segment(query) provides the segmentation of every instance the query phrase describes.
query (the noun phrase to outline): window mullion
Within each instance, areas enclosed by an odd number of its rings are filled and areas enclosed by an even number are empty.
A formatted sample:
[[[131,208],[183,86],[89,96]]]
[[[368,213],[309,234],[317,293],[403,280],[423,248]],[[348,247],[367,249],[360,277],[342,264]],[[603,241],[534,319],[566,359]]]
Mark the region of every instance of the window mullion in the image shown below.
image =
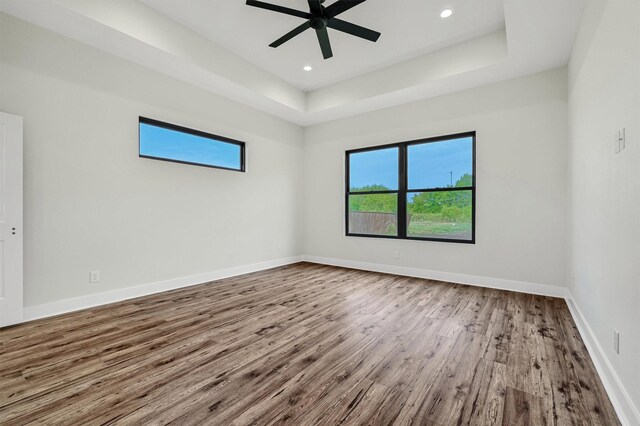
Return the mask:
[[[406,199],[407,181],[407,148],[406,144],[401,144],[399,147],[399,162],[398,166],[399,168],[398,197],[397,201],[398,221],[397,220],[398,225],[397,234],[398,238],[406,238],[407,225],[406,221],[407,217]]]

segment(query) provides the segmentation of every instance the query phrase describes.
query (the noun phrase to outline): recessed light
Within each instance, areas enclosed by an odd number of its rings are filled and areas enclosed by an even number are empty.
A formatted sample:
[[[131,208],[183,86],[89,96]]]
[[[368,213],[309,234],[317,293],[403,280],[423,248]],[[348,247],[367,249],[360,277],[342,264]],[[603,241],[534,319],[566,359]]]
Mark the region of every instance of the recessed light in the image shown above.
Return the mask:
[[[445,9],[440,13],[440,17],[442,18],[446,18],[450,17],[453,13],[453,10],[451,9]]]
[[[311,71],[313,68],[309,65],[307,65],[302,68],[306,71]]]

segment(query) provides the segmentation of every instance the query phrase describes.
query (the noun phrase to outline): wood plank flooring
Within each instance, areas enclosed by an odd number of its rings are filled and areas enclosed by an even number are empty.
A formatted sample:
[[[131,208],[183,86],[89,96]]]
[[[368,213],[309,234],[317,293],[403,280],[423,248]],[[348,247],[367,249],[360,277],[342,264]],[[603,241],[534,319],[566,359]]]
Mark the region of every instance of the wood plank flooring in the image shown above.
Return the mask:
[[[305,263],[292,265],[0,329],[0,425],[54,424],[297,425],[548,425],[615,425],[619,422],[563,300],[483,288]]]

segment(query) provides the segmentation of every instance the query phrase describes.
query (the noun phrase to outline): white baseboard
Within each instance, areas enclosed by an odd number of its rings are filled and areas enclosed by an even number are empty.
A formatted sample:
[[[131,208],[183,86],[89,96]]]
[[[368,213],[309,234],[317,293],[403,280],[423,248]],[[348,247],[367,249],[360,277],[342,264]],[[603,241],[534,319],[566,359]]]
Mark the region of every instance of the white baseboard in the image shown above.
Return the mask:
[[[196,285],[234,276],[250,273],[299,262],[303,260],[301,256],[282,258],[215,271],[135,286],[77,297],[24,308],[23,321],[29,321],[93,307],[170,290]]]
[[[625,426],[640,426],[640,412],[633,402],[631,398],[614,369],[596,336],[573,298],[572,293],[568,290],[568,295],[566,300],[573,318],[593,362],[621,422]]]
[[[29,321],[134,298],[161,292],[199,284],[303,261],[408,276],[507,290],[556,297],[565,297],[566,288],[541,284],[444,272],[404,267],[313,256],[294,256],[194,275],[134,286],[115,290],[87,295],[24,308],[23,321]]]
[[[640,414],[613,368],[606,355],[568,289],[564,287],[519,281],[422,269],[332,258],[305,255],[271,260],[237,267],[146,284],[28,307],[24,311],[24,321],[29,321],[152,294],[185,287],[304,261],[315,263],[436,280],[497,289],[564,298],[567,302],[571,313],[602,381],[622,424],[626,426],[640,426]]]
[[[429,279],[475,286],[485,287],[497,289],[554,297],[565,298],[567,289],[565,287],[512,280],[454,273],[391,265],[322,257],[314,256],[303,256],[304,260],[310,262],[356,269]]]
[[[561,298],[565,299],[572,315],[603,384],[621,422],[625,426],[640,426],[640,414],[613,368],[595,335],[575,302],[568,288],[564,287],[502,279],[405,267],[314,256],[303,256],[304,260],[310,262],[356,269],[429,279],[520,292]]]

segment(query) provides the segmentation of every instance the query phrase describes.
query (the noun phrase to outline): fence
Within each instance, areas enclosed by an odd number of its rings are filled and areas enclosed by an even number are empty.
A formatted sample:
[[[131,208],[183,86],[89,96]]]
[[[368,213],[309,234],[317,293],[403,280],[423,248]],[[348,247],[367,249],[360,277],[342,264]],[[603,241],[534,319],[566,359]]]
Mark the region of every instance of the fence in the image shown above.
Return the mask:
[[[361,211],[353,211],[349,213],[349,232],[355,234],[376,234],[383,235],[394,234],[397,227],[397,214],[395,213],[367,212]],[[408,215],[408,221],[410,221],[410,215]]]

